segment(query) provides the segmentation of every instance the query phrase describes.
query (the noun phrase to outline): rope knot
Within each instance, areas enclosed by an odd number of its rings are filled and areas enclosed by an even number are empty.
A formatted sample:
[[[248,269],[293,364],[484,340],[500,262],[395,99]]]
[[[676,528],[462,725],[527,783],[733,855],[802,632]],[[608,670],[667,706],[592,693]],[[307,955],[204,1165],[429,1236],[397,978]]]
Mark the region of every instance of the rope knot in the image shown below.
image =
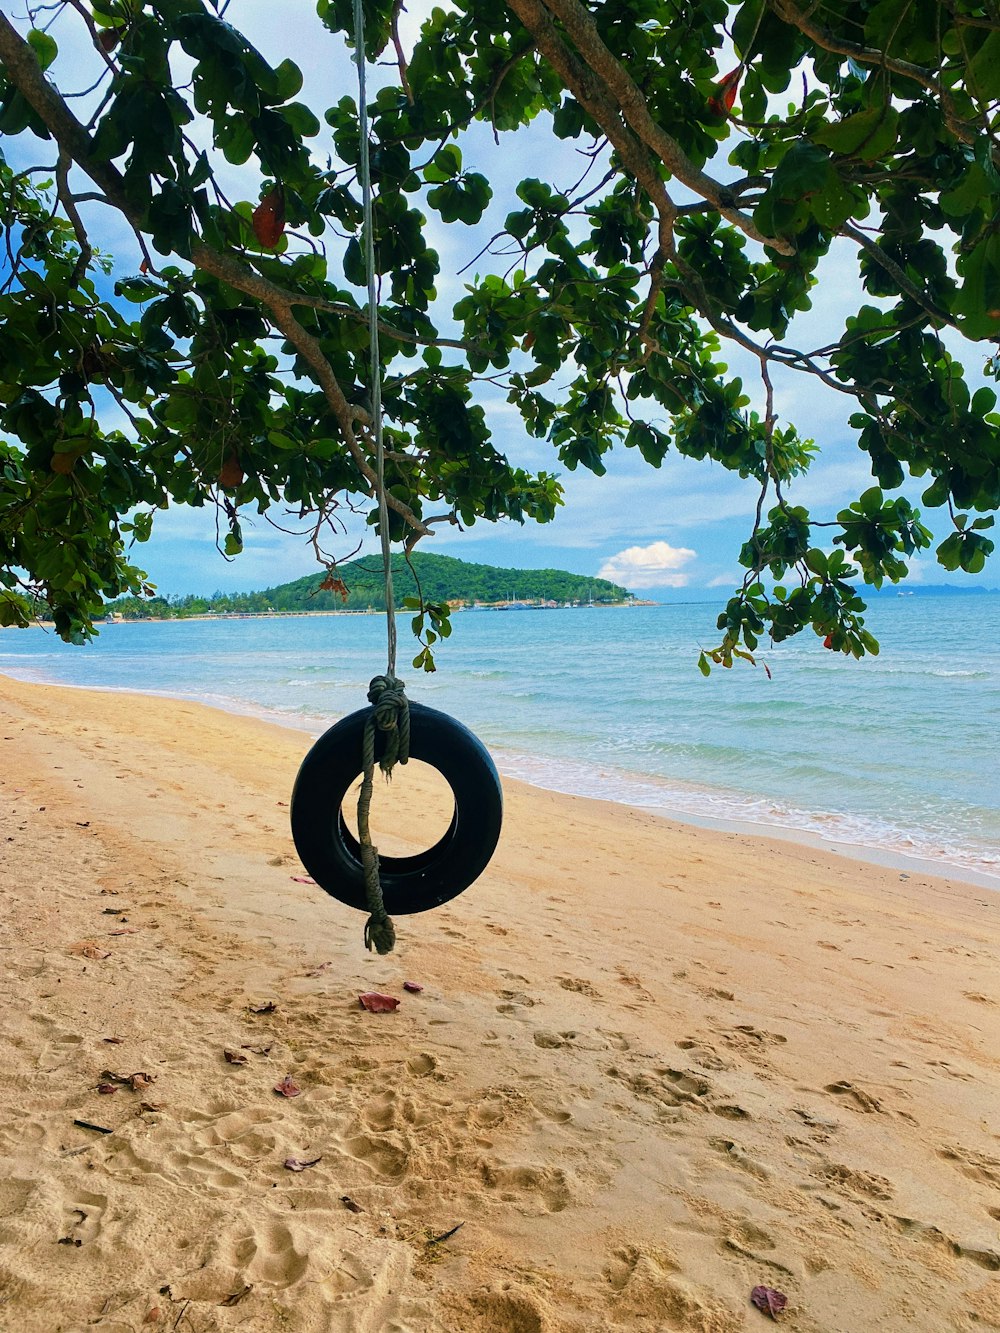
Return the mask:
[[[375,725],[386,734],[384,753],[378,765],[388,777],[396,762],[405,764],[409,757],[409,740],[410,732],[408,700],[406,696],[404,683],[391,674],[375,676],[370,683],[368,693]]]

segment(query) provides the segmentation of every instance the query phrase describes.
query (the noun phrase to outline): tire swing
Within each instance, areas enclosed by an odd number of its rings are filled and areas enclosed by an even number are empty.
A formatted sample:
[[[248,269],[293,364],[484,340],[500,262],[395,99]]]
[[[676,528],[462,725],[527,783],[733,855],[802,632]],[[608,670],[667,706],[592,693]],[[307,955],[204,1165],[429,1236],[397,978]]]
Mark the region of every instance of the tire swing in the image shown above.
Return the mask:
[[[379,353],[363,23],[360,0],[354,0],[356,60],[358,65],[362,180],[370,337],[370,367],[376,452],[376,481],[387,616],[388,662],[386,673],[373,679],[368,692],[370,707],[351,714],[331,727],[307,753],[296,779],[290,803],[291,830],[299,857],[310,875],[325,892],[350,907],[370,912],[365,929],[365,947],[387,955],[395,945],[395,932],[389,913],[401,915],[426,911],[451,900],[472,884],[486,868],[496,847],[502,823],[502,790],[494,763],[483,745],[465,725],[434,709],[408,702],[402,682],[395,676],[396,632],[384,466]],[[449,828],[433,846],[413,856],[380,858],[370,836],[369,815],[376,761],[388,779],[396,762],[404,764],[412,757],[435,768],[450,786],[455,804]],[[342,809],[345,796],[360,773],[363,777],[358,802],[358,839],[347,828]]]

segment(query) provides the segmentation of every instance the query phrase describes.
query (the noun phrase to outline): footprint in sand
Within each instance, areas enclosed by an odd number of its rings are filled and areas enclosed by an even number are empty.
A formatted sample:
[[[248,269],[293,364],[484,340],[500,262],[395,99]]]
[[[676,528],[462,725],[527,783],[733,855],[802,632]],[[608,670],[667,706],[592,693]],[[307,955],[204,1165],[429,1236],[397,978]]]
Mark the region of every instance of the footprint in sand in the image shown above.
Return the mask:
[[[851,1109],[864,1113],[881,1113],[883,1108],[878,1099],[845,1079],[824,1087],[824,1091],[844,1099]]]
[[[279,1221],[270,1221],[254,1228],[249,1234],[232,1241],[232,1262],[234,1267],[246,1275],[248,1281],[263,1281],[280,1288],[289,1286],[303,1277],[309,1262],[309,1244],[298,1239],[288,1226]]]
[[[966,1176],[982,1183],[1000,1189],[1000,1159],[965,1148],[960,1145],[949,1146],[938,1150],[938,1155],[952,1164]]]
[[[504,990],[498,993],[502,1003],[496,1006],[496,1012],[504,1014],[512,1014],[517,1013],[518,1009],[535,1007],[536,1001],[522,991]]]
[[[691,1038],[685,1038],[674,1043],[678,1049],[685,1051],[689,1059],[704,1068],[717,1071],[726,1070],[734,1068],[734,1063],[720,1056],[710,1044]]]
[[[527,1203],[536,1202],[544,1213],[553,1213],[563,1211],[573,1199],[567,1176],[560,1168],[525,1165],[498,1167],[485,1163],[480,1167],[483,1183],[489,1190],[496,1190],[505,1201]]]
[[[96,1240],[102,1229],[102,1220],[108,1201],[105,1195],[78,1190],[63,1207],[63,1235],[75,1244],[79,1242],[83,1244]]]
[[[569,976],[557,977],[559,987],[592,998],[600,998],[600,993],[588,980]]]

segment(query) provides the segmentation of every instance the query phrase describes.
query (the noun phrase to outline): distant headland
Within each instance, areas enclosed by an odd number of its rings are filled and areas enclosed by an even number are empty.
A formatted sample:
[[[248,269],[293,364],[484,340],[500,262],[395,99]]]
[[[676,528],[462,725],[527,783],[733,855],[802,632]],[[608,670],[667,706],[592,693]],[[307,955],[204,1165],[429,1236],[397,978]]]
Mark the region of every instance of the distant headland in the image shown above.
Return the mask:
[[[392,556],[392,575],[397,606],[407,597],[421,596],[425,603],[448,603],[453,610],[492,609],[544,609],[571,606],[616,606],[644,604],[625,588],[606,580],[553,569],[526,570],[471,563],[452,557],[415,552],[408,559],[401,555]],[[385,606],[381,561],[375,556],[343,564],[327,575],[320,571],[274,587],[250,593],[217,593],[210,597],[192,595],[147,598],[125,597],[108,604],[108,616],[114,619],[167,619],[219,615],[251,615],[381,611]]]

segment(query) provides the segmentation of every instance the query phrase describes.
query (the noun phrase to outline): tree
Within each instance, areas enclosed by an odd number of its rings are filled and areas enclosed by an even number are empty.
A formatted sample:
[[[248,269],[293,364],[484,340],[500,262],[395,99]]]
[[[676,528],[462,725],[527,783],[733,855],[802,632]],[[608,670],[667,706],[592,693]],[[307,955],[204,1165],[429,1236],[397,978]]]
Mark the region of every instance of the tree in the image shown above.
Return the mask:
[[[408,51],[399,33],[401,0],[365,0],[368,55],[396,65],[370,108],[390,536],[408,548],[442,522],[551,519],[561,499],[555,475],[521,469],[495,446],[475,386],[501,384],[531,435],[550,440],[560,465],[602,473],[605,452],[620,440],[658,467],[668,450],[721,463],[758,488],[757,519],[740,555],[747,575],[720,618],[719,663],[812,626],[829,647],[859,656],[878,647],[863,625],[857,575],[876,585],[905,576],[907,558],[933,541],[918,511],[898,491],[908,476],[924,479],[923,503],[945,515],[937,557],[947,569],[981,570],[1000,489],[996,396],[986,385],[971,393],[956,349],[1000,337],[1000,182],[995,131],[1000,90],[1000,19],[994,0],[830,0],[820,8],[786,0],[465,0],[428,11]],[[225,20],[226,0],[56,0],[18,26],[0,14],[0,128],[14,143],[0,170],[7,252],[0,361],[0,622],[23,623],[31,611],[23,592],[40,587],[64,637],[89,635],[102,598],[144,589],[123,543],[147,539],[155,511],[169,503],[220,506],[228,554],[241,549],[240,509],[289,506],[308,520],[317,556],[333,569],[327,538],[344,507],[366,502],[375,489],[358,170],[361,137],[355,96],[313,109],[297,99],[302,77],[290,59],[274,66]],[[587,160],[576,184],[526,177],[453,310],[434,300],[439,260],[425,238],[429,214],[458,229],[478,222],[492,197],[491,180],[465,164],[462,148],[491,134],[500,154],[540,117]],[[817,448],[774,412],[773,376],[792,370],[848,397],[875,483],[844,511],[813,517],[787,494]],[[834,242],[856,255],[860,303],[842,331],[817,349],[784,341]],[[134,233],[138,272],[111,285],[95,238],[115,213]],[[317,0],[332,42],[353,45],[351,0]],[[748,388],[718,360],[727,342],[744,349],[759,367],[759,385]],[[86,40],[94,69],[85,72],[73,23]],[[1000,356],[987,354],[986,377],[1000,378]],[[121,425],[102,425],[112,401]]]

